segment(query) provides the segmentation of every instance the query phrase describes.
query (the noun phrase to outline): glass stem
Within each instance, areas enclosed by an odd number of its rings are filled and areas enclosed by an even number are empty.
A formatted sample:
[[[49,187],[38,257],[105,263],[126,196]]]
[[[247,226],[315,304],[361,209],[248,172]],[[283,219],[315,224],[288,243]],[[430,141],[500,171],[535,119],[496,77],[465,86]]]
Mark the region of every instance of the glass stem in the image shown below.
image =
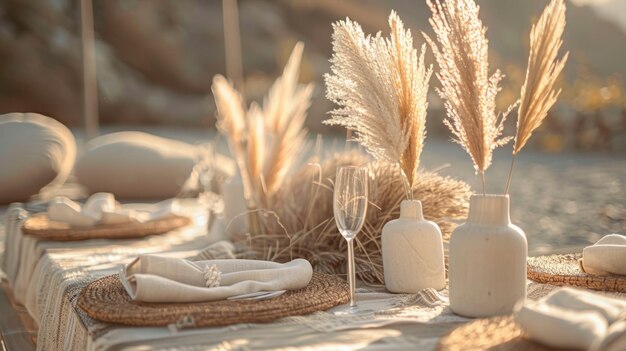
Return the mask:
[[[350,289],[350,307],[356,307],[355,288],[356,283],[355,278],[355,269],[354,246],[354,239],[347,240],[348,246],[348,278]]]

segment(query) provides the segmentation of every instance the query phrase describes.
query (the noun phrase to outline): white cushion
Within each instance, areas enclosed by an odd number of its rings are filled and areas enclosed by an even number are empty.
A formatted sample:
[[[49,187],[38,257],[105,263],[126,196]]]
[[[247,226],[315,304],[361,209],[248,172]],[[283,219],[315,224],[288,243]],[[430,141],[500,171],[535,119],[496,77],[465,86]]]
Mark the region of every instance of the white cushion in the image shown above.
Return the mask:
[[[73,167],[76,157],[76,142],[71,132],[62,124],[51,118],[35,113],[10,113],[0,116],[0,204],[26,201],[32,196],[38,193],[44,186],[65,183]]]
[[[198,152],[196,147],[190,144],[139,132],[119,132],[98,137],[89,142],[84,154],[80,156],[75,168],[75,174],[80,184],[86,187],[90,193],[105,192],[114,194],[116,198],[137,199],[149,199],[168,198],[177,195],[190,175],[196,162]]]

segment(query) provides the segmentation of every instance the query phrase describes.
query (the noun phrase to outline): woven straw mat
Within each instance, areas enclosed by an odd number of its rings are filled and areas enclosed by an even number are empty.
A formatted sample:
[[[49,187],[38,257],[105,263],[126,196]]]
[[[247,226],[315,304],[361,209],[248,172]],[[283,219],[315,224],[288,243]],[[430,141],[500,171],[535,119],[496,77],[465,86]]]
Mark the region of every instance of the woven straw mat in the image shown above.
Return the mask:
[[[259,323],[270,322],[283,317],[309,314],[318,311],[326,310],[337,305],[347,303],[349,299],[349,289],[346,282],[335,276],[314,272],[308,287],[298,290],[288,291],[282,295],[268,300],[248,300],[232,301],[226,300],[198,303],[148,303],[132,301],[122,285],[117,275],[111,275],[100,279],[92,283],[83,290],[78,298],[77,305],[91,317],[98,320],[110,323],[137,326],[164,326],[185,321],[194,327],[221,326],[240,323]]]
[[[512,316],[503,316],[486,319],[479,319],[462,325],[451,332],[440,340],[437,350],[442,351],[488,350],[499,351],[548,351],[553,349],[539,344],[524,338],[523,332],[515,323]]]
[[[580,287],[610,292],[619,292],[626,293],[626,276],[610,275],[612,276],[602,276],[589,274],[584,272],[580,269],[578,260],[582,258],[582,254],[567,254],[563,255],[551,255],[545,256],[529,257],[527,262],[528,274],[528,278],[537,282],[561,286],[571,286]]]
[[[139,238],[151,235],[160,234],[189,225],[191,221],[188,217],[178,216],[172,216],[143,223],[129,223],[110,225],[99,225],[91,227],[72,227],[66,223],[50,220],[46,213],[38,213],[31,216],[25,220],[22,226],[22,230],[24,234],[47,240],[70,241],[93,239],[108,239]]]

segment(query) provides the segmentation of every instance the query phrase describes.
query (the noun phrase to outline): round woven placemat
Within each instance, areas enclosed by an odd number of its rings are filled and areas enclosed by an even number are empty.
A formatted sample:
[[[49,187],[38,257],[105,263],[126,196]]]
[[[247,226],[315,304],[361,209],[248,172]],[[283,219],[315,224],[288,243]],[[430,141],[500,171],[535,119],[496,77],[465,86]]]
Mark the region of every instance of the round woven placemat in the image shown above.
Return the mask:
[[[553,349],[528,340],[523,337],[523,332],[515,323],[512,316],[503,316],[486,319],[478,319],[463,325],[455,329],[440,340],[437,350],[442,351],[488,350],[499,351],[548,351]]]
[[[50,220],[47,213],[37,213],[27,218],[22,225],[22,233],[47,240],[72,241],[91,239],[108,239],[139,238],[151,235],[160,234],[189,225],[191,221],[188,217],[180,216],[172,216],[143,223],[129,223],[110,225],[100,225],[82,228],[76,227],[72,227],[67,223]]]
[[[314,273],[308,287],[298,290],[288,291],[282,295],[268,300],[231,301],[227,300],[199,303],[175,303],[169,304],[136,302],[132,301],[122,285],[117,275],[108,276],[93,282],[82,291],[77,302],[78,306],[94,319],[110,323],[137,326],[164,326],[186,320],[191,320],[194,327],[219,326],[241,323],[259,323],[270,322],[283,317],[309,314],[313,312],[326,310],[337,305],[347,303],[349,299],[349,289],[347,283],[339,278],[331,275],[319,273]]]
[[[551,255],[545,256],[529,257],[527,263],[527,270],[528,278],[537,282],[561,286],[567,285],[592,289],[610,292],[619,292],[626,293],[626,277],[614,275],[610,276],[601,276],[584,273],[580,268],[578,260],[582,258],[582,254],[566,254],[564,255]]]

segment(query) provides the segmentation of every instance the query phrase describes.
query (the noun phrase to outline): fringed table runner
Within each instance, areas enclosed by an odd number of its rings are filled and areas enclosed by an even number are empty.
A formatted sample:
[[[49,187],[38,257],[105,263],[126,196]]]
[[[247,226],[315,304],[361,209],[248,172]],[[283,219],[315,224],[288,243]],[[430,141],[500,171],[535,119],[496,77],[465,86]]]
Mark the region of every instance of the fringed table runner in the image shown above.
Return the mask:
[[[211,243],[219,234],[207,235],[205,226],[201,225],[141,240],[89,240],[82,242],[63,243],[39,240],[21,235],[20,224],[28,215],[20,207],[8,209],[5,221],[6,239],[0,237],[4,243],[5,253],[2,258],[2,268],[16,295],[27,308],[30,314],[39,324],[37,347],[41,350],[65,349],[70,350],[104,350],[143,345],[157,350],[180,347],[190,350],[213,347],[225,350],[279,348],[289,346],[293,347],[354,348],[382,347],[386,349],[411,349],[434,350],[442,337],[470,320],[454,315],[449,308],[446,291],[425,290],[417,294],[388,294],[381,288],[361,288],[356,291],[359,308],[368,312],[358,315],[334,315],[333,311],[344,309],[346,305],[339,306],[325,312],[283,318],[273,323],[259,324],[236,324],[224,327],[202,328],[168,327],[128,327],[103,323],[89,318],[76,304],[82,289],[93,281],[116,272],[122,265],[141,253],[168,252],[178,257],[190,257],[196,254],[205,259],[227,255],[230,243],[220,243],[203,252],[197,252]],[[555,286],[529,283],[529,298],[539,298],[550,292]]]

